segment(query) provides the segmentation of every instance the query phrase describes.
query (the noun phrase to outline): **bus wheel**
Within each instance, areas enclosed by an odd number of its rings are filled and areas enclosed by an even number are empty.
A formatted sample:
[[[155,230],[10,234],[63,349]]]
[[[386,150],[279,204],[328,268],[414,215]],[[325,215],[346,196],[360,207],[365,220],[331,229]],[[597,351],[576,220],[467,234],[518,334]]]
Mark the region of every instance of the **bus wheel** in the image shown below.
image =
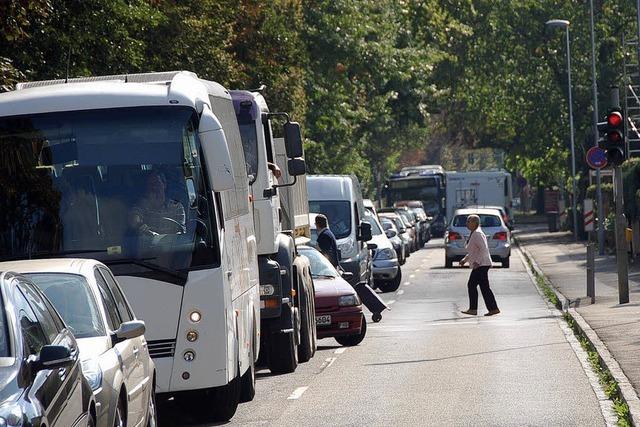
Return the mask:
[[[291,373],[296,370],[298,363],[298,356],[297,347],[295,341],[295,331],[287,333],[281,333],[275,334],[269,337],[268,347],[269,347],[269,368],[273,374],[282,374]]]
[[[223,422],[229,421],[235,414],[241,397],[241,379],[238,368],[237,376],[227,385],[210,389],[203,393],[201,397],[194,402],[197,410],[206,421]]]
[[[253,400],[255,396],[255,384],[256,380],[255,373],[255,369],[254,350],[252,349],[249,355],[249,367],[245,373],[241,378],[241,391],[240,402],[242,403],[249,402]]]

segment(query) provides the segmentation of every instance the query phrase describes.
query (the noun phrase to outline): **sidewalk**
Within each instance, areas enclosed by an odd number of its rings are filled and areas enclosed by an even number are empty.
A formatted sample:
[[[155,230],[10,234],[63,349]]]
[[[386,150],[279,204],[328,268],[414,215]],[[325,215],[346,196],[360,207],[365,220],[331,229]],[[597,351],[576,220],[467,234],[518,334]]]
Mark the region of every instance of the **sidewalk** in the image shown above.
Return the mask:
[[[530,254],[556,289],[564,295],[595,332],[621,367],[638,395],[640,392],[640,268],[636,265],[630,268],[629,275],[630,303],[622,305],[618,304],[618,295],[616,265],[614,256],[596,256],[596,303],[592,305],[586,294],[586,244],[574,242],[571,234],[566,232],[548,233],[546,225],[522,225],[515,233],[519,242]]]

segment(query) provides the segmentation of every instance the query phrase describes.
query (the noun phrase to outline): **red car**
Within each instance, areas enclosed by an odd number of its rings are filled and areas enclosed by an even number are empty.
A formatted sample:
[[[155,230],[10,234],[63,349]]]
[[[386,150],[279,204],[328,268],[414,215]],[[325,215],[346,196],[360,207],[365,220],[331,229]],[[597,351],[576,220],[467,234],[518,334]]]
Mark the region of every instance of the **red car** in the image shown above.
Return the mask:
[[[299,246],[300,253],[308,258],[310,262],[312,276],[314,281],[315,293],[316,324],[318,338],[334,337],[338,343],[344,346],[354,346],[362,342],[366,334],[366,324],[361,302],[355,290],[340,274],[332,265],[327,258],[317,250],[309,246]]]

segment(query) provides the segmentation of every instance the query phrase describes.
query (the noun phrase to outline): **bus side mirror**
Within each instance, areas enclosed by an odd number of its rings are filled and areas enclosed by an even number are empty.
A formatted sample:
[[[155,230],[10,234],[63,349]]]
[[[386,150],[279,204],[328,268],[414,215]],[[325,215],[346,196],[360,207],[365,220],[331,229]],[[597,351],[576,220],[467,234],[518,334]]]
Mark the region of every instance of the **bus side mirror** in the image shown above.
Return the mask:
[[[284,125],[284,130],[285,146],[287,157],[292,159],[294,158],[303,157],[303,146],[302,142],[301,129],[299,123],[295,122],[286,122]]]
[[[200,118],[199,131],[199,135],[205,160],[211,180],[211,187],[214,192],[219,192],[235,188],[235,182],[233,169],[229,149],[225,135],[220,123],[209,107],[206,103]]]

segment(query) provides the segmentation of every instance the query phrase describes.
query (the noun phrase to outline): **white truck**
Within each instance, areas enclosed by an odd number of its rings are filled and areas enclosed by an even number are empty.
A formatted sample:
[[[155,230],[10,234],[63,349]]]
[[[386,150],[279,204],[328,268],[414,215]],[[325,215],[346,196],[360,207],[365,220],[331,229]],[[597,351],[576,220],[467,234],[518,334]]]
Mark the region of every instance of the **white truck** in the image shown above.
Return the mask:
[[[475,205],[482,206],[501,206],[507,208],[509,214],[512,206],[512,181],[511,174],[503,170],[497,170],[493,171],[446,172],[446,210],[447,218],[452,218],[455,211],[457,209]]]
[[[261,357],[273,373],[289,373],[296,369],[298,362],[306,362],[314,355],[316,348],[316,335],[314,291],[308,258],[298,255],[295,241],[310,237],[306,183],[306,167],[303,157],[302,139],[299,124],[290,121],[288,114],[270,112],[264,97],[258,92],[235,90],[231,92],[242,137],[252,197],[253,218],[256,232],[260,280],[261,308],[261,336],[263,353]],[[273,128],[283,118],[285,123],[282,127],[284,138],[274,138]]]
[[[175,397],[185,410],[209,420],[228,421],[234,414],[239,402],[253,398],[255,382],[254,364],[259,353],[260,304],[257,249],[242,142],[230,93],[219,84],[198,78],[194,73],[184,71],[71,79],[20,84],[16,91],[0,95],[0,260],[60,257],[84,257],[98,259],[112,268],[137,314],[146,322],[146,344],[136,351],[148,352],[157,366],[157,377],[144,387],[155,387],[160,396]],[[120,390],[124,397],[137,390]]]

